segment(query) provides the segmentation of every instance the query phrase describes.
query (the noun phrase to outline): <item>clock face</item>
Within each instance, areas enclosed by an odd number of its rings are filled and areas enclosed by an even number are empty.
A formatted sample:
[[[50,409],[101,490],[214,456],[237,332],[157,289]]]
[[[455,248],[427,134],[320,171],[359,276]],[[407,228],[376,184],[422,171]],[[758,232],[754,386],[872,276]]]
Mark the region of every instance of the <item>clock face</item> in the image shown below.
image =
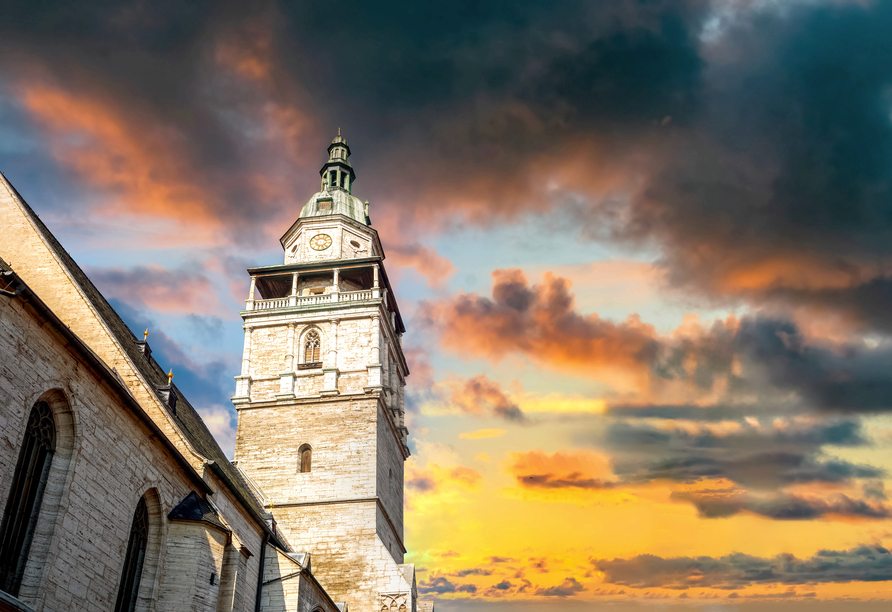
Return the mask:
[[[317,234],[310,239],[310,245],[314,250],[321,251],[326,249],[331,246],[332,242],[332,238],[326,234]]]

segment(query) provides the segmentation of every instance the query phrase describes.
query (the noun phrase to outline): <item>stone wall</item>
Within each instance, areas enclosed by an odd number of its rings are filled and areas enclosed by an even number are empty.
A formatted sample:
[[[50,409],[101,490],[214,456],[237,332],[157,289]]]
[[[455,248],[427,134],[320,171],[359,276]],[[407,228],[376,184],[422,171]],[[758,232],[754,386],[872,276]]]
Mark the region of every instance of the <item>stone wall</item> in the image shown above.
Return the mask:
[[[50,332],[50,325],[34,330],[34,321],[21,314],[3,318],[3,323],[19,329],[19,335],[8,334],[0,348],[0,393],[0,424],[7,443],[0,455],[0,495],[8,495],[10,466],[15,463],[27,412],[39,396],[51,403],[61,432],[42,512],[50,518],[37,528],[56,531],[38,534],[32,549],[33,558],[46,560],[59,552],[51,548],[55,542],[84,566],[86,584],[72,578],[71,591],[77,598],[87,585],[95,583],[100,590],[104,581],[118,583],[120,569],[102,569],[102,562],[117,567],[123,552],[113,545],[129,531],[133,510],[140,495],[158,500],[149,506],[150,519],[158,523],[159,540],[151,537],[138,609],[146,609],[160,584],[166,513],[185,496],[189,480],[161,442],[110,396],[98,393],[100,377],[70,363],[74,352]],[[182,457],[201,473],[206,458],[195,449],[176,420],[162,404],[143,367],[132,361],[131,335],[99,295],[29,209],[0,178],[0,255],[68,328],[87,344],[90,350],[107,364]],[[260,550],[260,529],[245,506],[229,498],[225,488],[215,484],[224,518],[250,550]],[[30,600],[46,597],[44,582],[53,570],[43,561],[27,571],[21,594]],[[70,537],[72,529],[86,538],[58,539],[60,520],[54,513],[64,512],[68,517],[62,525]],[[247,561],[242,577],[256,584],[257,555]],[[104,504],[126,515],[121,521],[98,504]],[[4,307],[14,310],[21,301],[4,299]],[[104,528],[95,525],[97,517],[112,526]],[[101,562],[89,565],[91,551]],[[31,343],[44,343],[42,350],[35,350]],[[137,359],[146,359],[157,369],[151,358],[138,354]],[[100,395],[111,402],[101,406]],[[89,595],[99,603],[98,591]],[[18,392],[22,398],[9,399]],[[64,588],[59,597],[65,601]]]
[[[368,366],[381,363],[381,351],[385,347],[379,321],[378,329],[373,329],[373,317],[379,314],[378,305],[357,306],[338,304],[326,313],[315,310],[285,314],[280,312],[256,311],[246,315],[245,325],[251,332],[246,335],[247,375],[252,378],[250,396],[252,402],[261,402],[275,399],[277,394],[285,392],[280,386],[281,374],[293,371],[294,379],[292,391],[297,396],[317,395],[323,390],[322,369],[338,368],[339,374],[337,387],[340,394],[362,393],[369,384]],[[312,330],[318,333],[321,343],[320,358],[322,367],[305,370],[299,367],[305,360],[304,346],[307,334]],[[376,333],[379,339],[378,350],[374,350],[374,337]],[[293,359],[288,358],[290,347]]]
[[[140,498],[146,494],[150,515],[150,538],[140,594],[140,609],[147,609],[159,590],[158,569],[164,565],[163,544],[167,537],[166,513],[193,489],[191,483],[182,473],[182,469],[136,417],[123,408],[114,394],[62,344],[62,339],[34,318],[20,300],[0,297],[0,490],[0,506],[4,508],[31,407],[37,400],[47,401],[52,408],[57,430],[57,447],[19,599],[37,609],[109,609],[114,606],[134,510]]]
[[[235,456],[240,468],[249,475],[274,505],[339,499],[372,498],[376,493],[377,398],[361,396],[315,400],[307,400],[240,409]],[[309,444],[312,450],[312,471],[301,474],[298,450],[302,444]]]
[[[305,564],[310,564],[310,555],[303,553],[288,555],[270,545],[267,550],[267,563],[264,573],[264,584],[261,600],[262,612],[302,612],[306,611],[339,612],[337,607],[310,571],[295,560],[294,556],[301,558]]]
[[[259,560],[264,534],[254,521],[247,518],[243,513],[238,511],[239,503],[224,485],[220,483],[210,470],[206,470],[203,476],[214,492],[211,498],[226,524],[232,529],[227,555],[231,564],[230,569],[236,572],[230,579],[235,590],[232,600],[232,607],[225,607],[224,602],[230,601],[229,595],[219,598],[223,607],[218,607],[217,612],[248,612],[254,610],[255,593],[259,568]],[[226,581],[221,576],[221,585],[226,585]]]
[[[397,562],[402,563],[404,553],[403,549],[404,469],[404,463],[399,444],[391,431],[384,412],[386,408],[379,404],[378,408],[376,494],[379,498],[393,528],[384,524],[380,525],[378,531],[388,544],[388,548]],[[395,543],[388,540],[391,531],[394,531]]]
[[[186,610],[194,612],[216,612],[225,551],[227,547],[228,539],[227,534],[218,529],[199,522],[172,522],[168,528],[164,575],[155,608],[156,612],[180,612]]]
[[[275,513],[281,529],[295,548],[312,552],[312,572],[333,600],[347,602],[350,612],[376,612],[380,609],[381,593],[411,593],[411,585],[406,581],[402,567],[395,560],[377,534],[379,507],[375,500],[276,508]]]
[[[34,223],[12,193],[0,181],[0,227],[5,228],[0,234],[0,255],[28,285],[53,311],[76,334],[110,367],[117,371],[148,414],[184,455],[191,456],[191,450],[146,383],[133,369],[127,357],[104,324],[88,298],[68,276],[60,260],[49,247],[38,231]]]
[[[403,455],[377,394],[370,395],[299,399],[289,403],[240,406],[236,456],[239,465],[261,489],[270,502],[280,530],[293,547],[313,553],[313,572],[334,600],[347,602],[353,612],[377,610],[378,595],[384,592],[404,592],[407,588],[399,566],[403,559],[403,511],[402,507]],[[303,444],[310,444],[312,451],[312,471],[301,474],[298,449]]]

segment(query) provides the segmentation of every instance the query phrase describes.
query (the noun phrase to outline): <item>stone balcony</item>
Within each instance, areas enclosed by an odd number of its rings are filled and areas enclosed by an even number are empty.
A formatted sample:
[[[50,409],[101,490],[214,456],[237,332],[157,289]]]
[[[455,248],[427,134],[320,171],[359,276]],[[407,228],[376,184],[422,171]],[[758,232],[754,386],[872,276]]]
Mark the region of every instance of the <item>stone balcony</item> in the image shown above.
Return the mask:
[[[331,307],[337,304],[342,304],[362,302],[371,302],[379,300],[385,297],[386,289],[382,288],[375,288],[358,291],[336,292],[300,296],[294,295],[271,299],[247,300],[245,311],[263,311],[287,309],[310,310],[322,307]]]

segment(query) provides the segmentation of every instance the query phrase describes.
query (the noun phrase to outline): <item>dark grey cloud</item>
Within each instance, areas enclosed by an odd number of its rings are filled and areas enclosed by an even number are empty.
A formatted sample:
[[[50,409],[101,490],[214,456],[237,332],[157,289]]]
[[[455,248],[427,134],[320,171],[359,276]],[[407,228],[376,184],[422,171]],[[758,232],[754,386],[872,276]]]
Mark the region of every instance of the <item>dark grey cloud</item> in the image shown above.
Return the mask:
[[[614,470],[630,482],[642,482],[665,479],[680,482],[693,482],[706,479],[725,478],[745,486],[762,489],[776,488],[799,483],[846,483],[854,479],[875,478],[885,475],[883,470],[867,465],[860,465],[841,460],[819,459],[813,456],[779,451],[771,452],[758,452],[727,456],[728,452],[720,449],[716,453],[707,455],[691,452],[679,453],[669,458],[655,460],[641,467],[637,465],[618,464]]]
[[[886,500],[887,496],[885,490],[885,486],[883,480],[878,479],[866,482],[862,485],[863,496],[869,499]]]
[[[351,42],[341,51],[319,53],[322,65],[303,70],[341,108],[352,103],[343,93],[359,95],[363,103],[383,114],[373,129],[393,118],[402,123],[421,111],[468,108],[476,96],[526,98],[555,113],[555,107],[568,106],[589,116],[629,116],[629,102],[645,106],[686,97],[678,94],[693,88],[688,82],[701,70],[694,33],[706,7],[700,2],[636,2],[609,0],[595,6],[576,0],[560,0],[545,6],[535,2],[489,2],[427,3],[409,7],[399,1],[356,7],[332,23],[326,7],[302,4],[290,5],[283,10],[290,25],[308,48],[323,48],[333,35]],[[648,109],[638,112],[648,119],[655,115]],[[328,32],[315,26],[331,21]],[[364,49],[365,53],[350,53],[354,49]],[[662,117],[666,108],[655,111]]]
[[[628,210],[633,220],[616,231],[631,240],[656,238],[664,245],[671,282],[701,288],[716,296],[731,295],[759,301],[823,305],[862,319],[867,324],[888,332],[889,278],[886,266],[890,254],[892,153],[892,126],[889,121],[887,92],[892,79],[892,52],[885,38],[892,19],[892,7],[885,3],[829,3],[797,3],[777,12],[771,9],[745,14],[730,24],[705,54],[716,60],[709,71],[706,110],[696,118],[698,137],[680,136],[671,162],[655,176],[646,195]],[[751,279],[762,272],[766,281]]]
[[[536,595],[551,597],[571,597],[585,590],[585,586],[573,577],[567,577],[558,585],[546,588],[540,588],[536,590]]]
[[[418,591],[421,593],[429,593],[440,594],[461,592],[474,594],[478,588],[472,584],[457,584],[442,576],[432,576],[427,581],[423,580],[418,583]]]
[[[687,379],[704,388],[710,388],[718,376],[729,376],[731,391],[750,391],[768,388],[796,393],[805,406],[825,411],[864,412],[884,411],[892,408],[892,378],[888,374],[892,365],[892,347],[882,344],[872,347],[861,343],[817,344],[809,341],[796,324],[788,320],[763,316],[743,318],[734,330],[717,322],[702,339],[686,340],[666,345],[660,357],[653,362],[652,368],[656,375],[667,380]],[[738,359],[746,375],[736,375],[733,366]],[[690,357],[697,359],[694,371],[689,371],[685,364]]]
[[[40,74],[68,90],[109,100],[176,133],[192,177],[209,192],[208,206],[247,235],[286,206],[297,206],[316,188],[315,159],[281,172],[295,196],[262,199],[240,171],[258,156],[246,137],[245,107],[264,99],[299,109],[306,120],[302,140],[322,146],[339,124],[356,144],[360,185],[365,197],[382,200],[382,214],[400,213],[406,223],[436,217],[493,223],[523,214],[575,215],[574,226],[591,235],[660,248],[672,282],[718,298],[777,304],[818,305],[856,318],[869,327],[889,331],[892,141],[887,94],[892,78],[892,52],[886,40],[892,17],[889,3],[835,2],[728,4],[699,1],[495,2],[353,4],[333,19],[328,6],[307,3],[115,3],[98,1],[11,5],[0,25],[1,73],[10,80]],[[251,45],[266,36],[275,86],[263,91],[236,89],[213,66],[215,43],[222,39]],[[584,173],[557,195],[530,181],[545,181],[529,169],[552,160],[556,169],[568,151],[577,151]],[[12,165],[12,180],[25,177],[24,192],[40,188],[23,165],[39,163],[51,173],[61,172],[48,154],[15,152],[0,159]],[[600,190],[598,176],[631,173],[642,187],[628,202]],[[419,180],[400,180],[411,167]],[[590,148],[609,150],[608,162]],[[260,23],[264,36],[245,29]]]
[[[632,320],[619,323],[577,310],[568,279],[552,276],[533,286],[521,270],[495,270],[492,297],[464,293],[440,303],[426,304],[424,309],[432,318],[430,325],[439,331],[447,346],[459,345],[463,357],[484,357],[496,361],[516,352],[538,362],[553,362],[579,370],[615,367],[646,370],[656,393],[664,381],[681,381],[707,393],[721,384],[727,391],[721,400],[730,401],[741,395],[755,396],[759,402],[790,403],[791,392],[803,409],[830,412],[880,412],[892,409],[892,342],[883,342],[872,346],[861,342],[816,342],[805,335],[796,323],[784,318],[755,314],[733,322],[716,320],[695,337],[666,338],[655,335],[651,329]],[[470,335],[476,337],[473,343],[455,341]]]
[[[435,593],[439,594],[455,592],[457,586],[446,578],[441,576],[442,577],[433,577],[426,581],[421,581],[418,585],[419,592],[428,593]]]
[[[635,420],[615,422],[609,426],[606,435],[610,443],[625,448],[641,448],[672,445],[688,448],[729,448],[748,449],[773,446],[789,449],[793,447],[819,447],[825,445],[848,446],[862,446],[868,444],[860,422],[851,420],[828,419],[822,422],[812,422],[800,425],[792,424],[778,429],[768,419],[764,428],[756,427],[740,418],[746,407],[738,407],[735,414],[727,414],[724,421],[734,423],[740,428],[717,435],[706,428],[696,432],[681,428],[662,428]]]
[[[738,491],[704,491],[695,493],[674,492],[672,498],[693,503],[702,518],[716,519],[729,517],[745,511],[774,520],[813,520],[832,516],[854,519],[885,519],[892,516],[892,508],[884,504],[852,498],[842,494],[833,495],[828,499],[812,498],[783,494],[761,499]]]
[[[615,483],[599,479],[591,478],[583,474],[576,472],[564,475],[557,475],[548,473],[528,475],[526,474],[518,474],[514,477],[521,486],[529,488],[560,489],[604,489],[613,487]]]
[[[718,403],[704,406],[691,404],[655,404],[641,405],[619,404],[610,405],[607,411],[609,415],[619,418],[652,419],[673,420],[678,419],[702,422],[733,421],[740,419],[742,413],[755,418],[773,418],[779,415],[789,415],[797,413],[796,407],[790,405],[789,402],[778,401],[774,404],[767,402],[756,404],[724,404]]]
[[[878,546],[863,546],[843,551],[823,550],[806,559],[800,559],[788,554],[765,558],[737,553],[721,557],[684,557],[664,558],[652,555],[640,555],[629,559],[591,560],[595,567],[604,573],[606,582],[634,588],[659,587],[677,589],[687,589],[693,587],[707,587],[723,589],[735,589],[756,584],[786,584],[790,585],[824,583],[870,582],[892,580],[892,554],[885,548]]]
[[[699,424],[703,429],[699,432],[680,427],[657,427],[649,423],[629,418],[609,425],[602,436],[592,441],[605,446],[614,452],[614,471],[622,483],[642,483],[660,480],[683,483],[723,479],[736,484],[741,490],[695,494],[679,493],[674,498],[693,503],[704,518],[728,517],[744,510],[772,519],[815,519],[830,515],[880,518],[888,515],[889,510],[884,506],[842,496],[828,500],[799,498],[782,493],[790,486],[813,483],[848,485],[862,483],[866,499],[879,499],[874,490],[886,473],[883,469],[865,464],[857,464],[829,456],[824,448],[836,446],[864,447],[870,444],[858,420],[828,418],[798,422],[794,419],[779,427],[769,420],[766,426],[746,420],[738,414],[738,421],[726,421],[721,435],[709,433],[708,422]],[[743,491],[767,493],[768,497],[752,497]]]
[[[470,575],[483,576],[488,576],[492,574],[491,570],[483,568],[470,568],[456,571],[454,576],[461,577],[465,577]]]
[[[434,490],[436,488],[436,484],[432,478],[425,476],[420,475],[409,478],[406,482],[406,487],[419,492],[426,492]]]

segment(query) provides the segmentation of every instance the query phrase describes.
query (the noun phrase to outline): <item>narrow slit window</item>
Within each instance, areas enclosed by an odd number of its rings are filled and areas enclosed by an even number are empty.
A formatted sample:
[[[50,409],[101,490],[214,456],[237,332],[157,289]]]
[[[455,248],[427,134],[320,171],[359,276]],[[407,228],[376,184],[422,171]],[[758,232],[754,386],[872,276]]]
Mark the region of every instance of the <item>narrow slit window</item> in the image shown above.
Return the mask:
[[[32,407],[14,474],[0,531],[0,589],[13,596],[18,594],[35,530],[55,448],[56,430],[51,410],[47,402],[38,402]]]
[[[313,363],[317,363],[321,361],[321,349],[319,336],[316,331],[311,331],[306,337],[304,348],[304,362],[308,364]]]
[[[123,569],[115,608],[115,612],[133,612],[136,606],[142,570],[145,558],[148,538],[148,516],[147,507],[144,499],[140,499],[133,517]]]
[[[311,471],[312,455],[312,449],[308,444],[304,444],[299,448],[300,464],[300,473],[307,473]]]

